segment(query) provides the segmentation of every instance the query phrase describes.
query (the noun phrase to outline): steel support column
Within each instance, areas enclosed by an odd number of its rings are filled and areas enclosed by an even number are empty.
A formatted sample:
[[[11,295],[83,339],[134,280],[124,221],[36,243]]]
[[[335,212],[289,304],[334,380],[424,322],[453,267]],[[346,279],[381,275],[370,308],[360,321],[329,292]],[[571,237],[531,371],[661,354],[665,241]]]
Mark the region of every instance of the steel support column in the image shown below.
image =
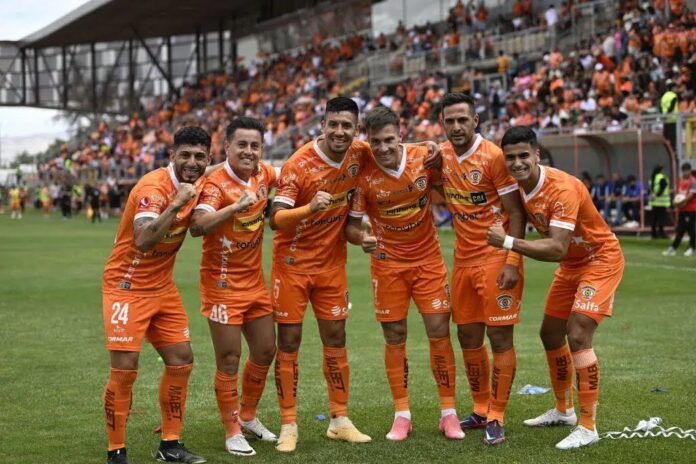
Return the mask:
[[[93,41],[90,45],[90,57],[91,79],[92,108],[92,112],[96,113],[98,105],[97,104],[97,82],[96,59],[96,49],[95,44]]]
[[[61,61],[62,83],[62,104],[64,109],[68,109],[68,88],[69,90],[68,82],[69,76],[67,64],[67,51],[64,45],[61,49]]]

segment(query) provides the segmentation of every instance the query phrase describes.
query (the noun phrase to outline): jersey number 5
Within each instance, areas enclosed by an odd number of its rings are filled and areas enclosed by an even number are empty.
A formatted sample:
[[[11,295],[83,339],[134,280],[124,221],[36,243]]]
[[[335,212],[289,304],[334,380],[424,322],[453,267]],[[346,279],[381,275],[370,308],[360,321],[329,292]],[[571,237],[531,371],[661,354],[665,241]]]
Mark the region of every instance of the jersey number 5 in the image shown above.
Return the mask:
[[[129,303],[127,303],[122,306],[119,302],[115,302],[112,306],[112,311],[113,311],[111,319],[111,323],[117,325],[120,323],[126,325],[128,321],[128,317]]]

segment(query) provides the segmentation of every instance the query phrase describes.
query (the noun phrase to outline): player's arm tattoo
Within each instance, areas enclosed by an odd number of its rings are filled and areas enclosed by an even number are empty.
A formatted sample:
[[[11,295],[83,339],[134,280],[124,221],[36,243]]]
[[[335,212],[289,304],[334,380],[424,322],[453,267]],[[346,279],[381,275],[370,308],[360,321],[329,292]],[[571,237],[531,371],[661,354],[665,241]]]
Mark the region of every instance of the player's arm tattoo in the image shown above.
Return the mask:
[[[133,225],[135,230],[139,230],[147,224],[150,223],[150,224],[147,229],[154,232],[156,230],[156,226],[154,223],[154,218],[150,217],[142,217],[135,220]]]

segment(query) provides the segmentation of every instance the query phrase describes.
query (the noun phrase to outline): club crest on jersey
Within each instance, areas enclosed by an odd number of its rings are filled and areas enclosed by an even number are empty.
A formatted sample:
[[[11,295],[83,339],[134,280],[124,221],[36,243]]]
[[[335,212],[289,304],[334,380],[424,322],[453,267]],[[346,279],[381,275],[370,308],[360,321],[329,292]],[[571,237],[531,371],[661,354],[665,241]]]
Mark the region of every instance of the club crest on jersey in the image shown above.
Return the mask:
[[[592,300],[596,293],[596,289],[591,285],[586,285],[582,287],[581,286],[580,292],[582,296],[583,299],[587,301]]]
[[[545,228],[548,227],[548,223],[547,219],[545,215],[541,213],[534,213],[533,216],[534,220],[536,220],[539,224]]]
[[[553,212],[555,217],[561,217],[565,216],[565,209],[563,203],[559,201],[556,201],[553,207]]]
[[[266,198],[267,196],[267,189],[265,185],[263,184],[261,184],[258,189],[259,195],[262,198]]]
[[[507,294],[502,294],[504,295],[500,295],[496,298],[499,308],[505,311],[509,310],[512,306],[512,303],[513,299],[511,295]]]
[[[470,171],[468,175],[469,179],[473,185],[478,185],[482,178],[482,173],[479,169],[475,169],[471,171]]]
[[[359,174],[360,166],[359,164],[351,164],[347,169],[348,172],[351,177],[355,178]]]
[[[417,189],[421,191],[425,190],[427,187],[427,177],[425,176],[421,176],[416,179],[414,183]]]

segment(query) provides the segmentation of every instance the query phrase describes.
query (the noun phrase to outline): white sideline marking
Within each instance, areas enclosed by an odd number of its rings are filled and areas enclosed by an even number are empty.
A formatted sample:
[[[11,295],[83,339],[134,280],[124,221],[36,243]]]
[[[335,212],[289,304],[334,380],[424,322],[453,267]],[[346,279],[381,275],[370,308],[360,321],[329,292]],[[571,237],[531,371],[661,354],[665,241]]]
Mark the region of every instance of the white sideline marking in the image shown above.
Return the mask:
[[[696,272],[696,268],[682,267],[675,266],[662,264],[653,264],[638,262],[626,262],[626,265],[630,266],[641,267],[659,268],[663,269],[674,270],[689,272]]]

